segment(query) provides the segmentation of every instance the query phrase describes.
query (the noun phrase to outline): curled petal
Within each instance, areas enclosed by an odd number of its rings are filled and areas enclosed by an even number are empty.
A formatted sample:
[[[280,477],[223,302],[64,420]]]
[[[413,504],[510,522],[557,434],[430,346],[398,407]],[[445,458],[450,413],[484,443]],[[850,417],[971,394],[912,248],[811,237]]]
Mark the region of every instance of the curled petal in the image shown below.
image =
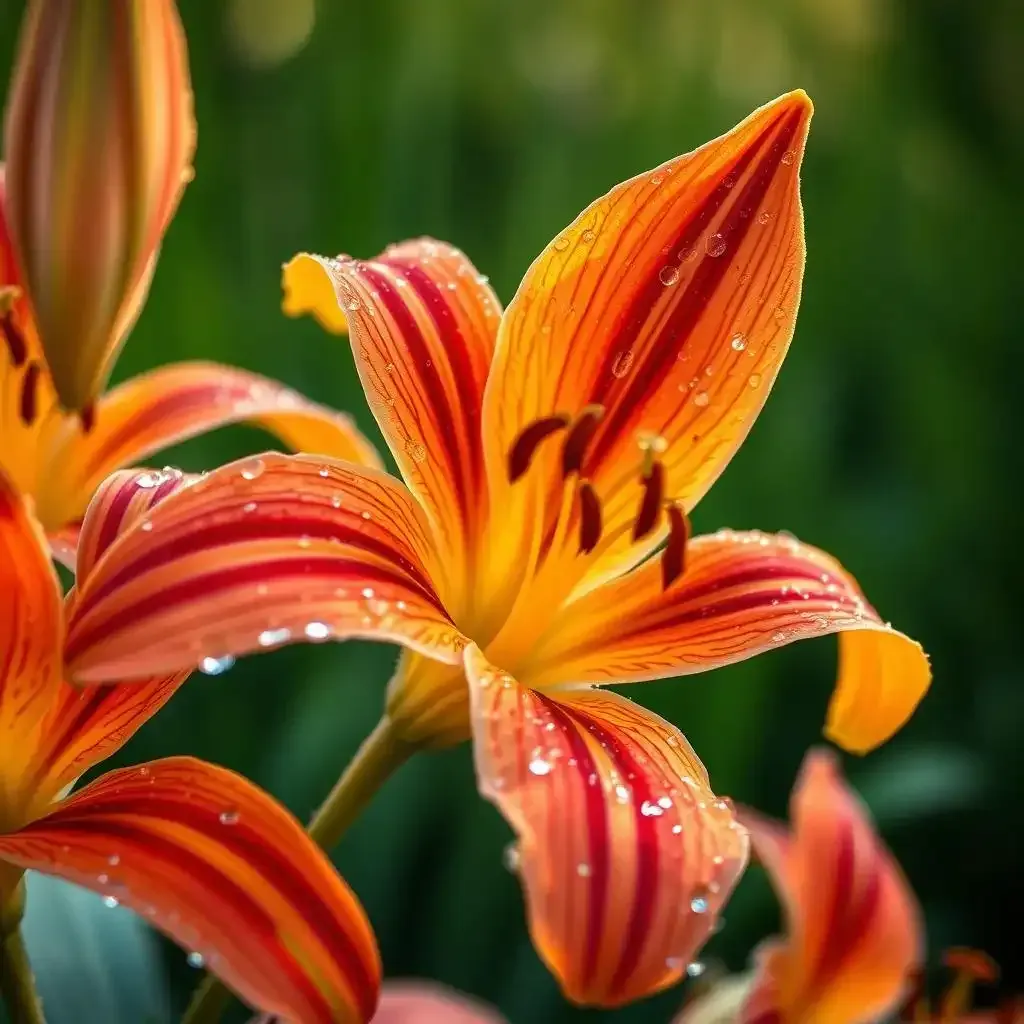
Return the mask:
[[[107,774],[20,831],[0,837],[0,857],[19,866],[62,877],[129,906],[190,951],[203,957],[207,966],[255,1008],[306,1024],[363,1024],[372,1017],[379,991],[380,963],[372,931],[355,897],[292,816],[263,792],[233,772],[189,758],[172,758]]]
[[[631,541],[645,438],[656,438],[665,472],[665,494],[689,511],[723,470],[764,404],[792,338],[803,275],[804,247],[798,176],[812,109],[807,95],[798,90],[765,105],[726,135],[620,185],[588,207],[534,262],[503,318],[484,406],[483,421],[495,509],[508,509],[510,534],[523,511],[507,500],[503,464],[514,441],[531,422],[554,413],[599,405],[606,410],[587,451],[582,467],[605,507],[606,532],[592,572],[602,575],[654,548],[664,534],[664,524],[637,545]],[[540,469],[531,500],[549,519],[559,511],[550,489],[558,471],[552,463]]]
[[[186,181],[195,144],[195,130],[184,33],[173,0],[115,0],[98,6],[33,0],[24,20],[5,127],[7,163],[7,206],[11,233],[57,391],[65,408],[83,411],[98,395],[118,349],[142,306],[158,249]]]
[[[900,1003],[912,972],[920,965],[923,951],[923,932],[918,905],[901,871],[872,828],[865,809],[841,779],[834,757],[823,750],[808,754],[791,801],[792,833],[774,823],[745,815],[757,853],[785,905],[788,935],[784,943],[774,943],[762,960],[759,980],[742,1019],[749,1022],[766,1019],[768,1003],[781,1020],[855,1024],[882,1019]]]
[[[455,248],[426,238],[391,247],[373,261],[299,256],[290,264],[296,276],[301,268],[303,281],[316,281],[316,270],[334,285],[330,302],[345,309],[357,369],[374,413],[408,485],[424,504],[447,558],[465,562],[467,545],[474,543],[487,510],[481,446],[481,405],[501,309],[493,292],[466,257]],[[309,297],[309,305],[318,309],[327,295],[321,280]]]
[[[421,982],[402,981],[385,983],[373,1024],[503,1024],[503,1018],[493,1010],[461,994],[437,984]]]
[[[476,765],[480,792],[500,809],[519,836],[519,859],[534,943],[571,1001],[613,1007],[639,998],[677,982],[708,937],[747,861],[747,832],[736,821],[730,804],[713,796],[704,767],[677,728],[616,694],[583,688],[543,692],[528,689],[492,666],[474,645],[465,653],[471,691]]]
[[[666,590],[657,558],[616,581],[595,589],[566,608],[531,654],[530,684],[544,685],[566,679],[584,682],[634,681],[697,672],[738,661],[792,641],[832,633],[840,633],[840,678],[829,709],[826,734],[849,751],[863,753],[885,741],[907,721],[931,684],[928,660],[918,644],[885,623],[865,599],[855,580],[830,555],[787,536],[726,530],[694,539],[688,544],[684,576]]]
[[[286,316],[296,318],[309,314],[329,333],[341,335],[348,332],[347,319],[338,302],[332,278],[328,272],[323,258],[300,253],[282,267],[282,310]]]
[[[234,423],[250,423],[271,432],[292,450],[308,451],[379,468],[377,453],[348,416],[304,399],[293,390],[259,375],[214,363],[185,362],[154,370],[125,382],[99,400],[92,429],[83,433],[76,422],[69,422],[47,479],[40,482],[40,502],[47,522],[63,523],[81,515],[89,498],[104,476],[124,466],[141,462],[154,453],[199,434]]]
[[[400,643],[443,661],[458,662],[465,642],[445,611],[437,581],[444,580],[421,510],[407,489],[384,473],[329,459],[268,453],[224,466],[164,500],[114,542],[84,580],[69,620],[65,659],[73,679],[88,683],[172,673],[209,658],[215,660],[294,642],[362,637]]]
[[[40,724],[60,683],[60,652],[63,633],[61,591],[42,530],[33,517],[28,501],[17,491],[10,480],[0,470],[0,817],[4,807],[18,804],[14,790],[21,794],[21,770],[26,759],[30,757],[37,741]]]

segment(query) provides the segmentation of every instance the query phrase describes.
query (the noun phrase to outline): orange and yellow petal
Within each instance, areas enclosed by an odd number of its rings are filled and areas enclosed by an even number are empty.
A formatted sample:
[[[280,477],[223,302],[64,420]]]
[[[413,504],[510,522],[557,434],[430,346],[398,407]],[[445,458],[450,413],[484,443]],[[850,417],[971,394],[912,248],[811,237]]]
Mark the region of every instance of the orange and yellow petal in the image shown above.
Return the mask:
[[[40,482],[41,515],[52,529],[79,516],[99,482],[112,471],[144,460],[156,452],[194,436],[229,424],[250,423],[275,435],[290,449],[316,453],[379,468],[377,453],[348,416],[309,401],[282,384],[246,371],[211,363],[185,362],[157,369],[127,381],[103,397],[97,405],[94,425],[84,433],[76,421],[68,421],[63,442],[55,451],[49,479]]]
[[[617,1006],[677,983],[710,934],[747,861],[748,841],[728,802],[714,797],[705,769],[676,727],[616,694],[584,688],[542,692],[528,689],[489,663],[474,645],[465,653],[473,710],[474,748],[480,792],[498,807],[517,833],[519,868],[525,889],[531,934],[542,957],[558,979],[567,997],[578,1004]]]
[[[468,562],[487,509],[481,442],[481,408],[501,310],[492,289],[459,250],[434,240],[420,239],[391,247],[373,261],[300,256],[292,263],[310,277],[315,266],[333,285],[335,306],[344,308],[357,367],[367,398],[409,487],[422,502],[435,529],[439,545],[453,562]],[[311,307],[325,294],[322,290],[310,296]]]
[[[459,662],[465,641],[448,617],[442,598],[443,567],[436,558],[426,519],[412,495],[397,480],[377,471],[326,458],[269,453],[227,464],[167,498],[118,537],[82,583],[69,620],[65,657],[71,677],[80,683],[144,678],[293,642],[361,637],[403,644],[442,661]]]
[[[116,0],[91,8],[37,1],[29,5],[23,24],[4,130],[7,165],[7,206],[11,235],[31,298],[43,346],[63,406],[80,412],[88,408],[100,391],[119,348],[138,313],[160,244],[188,177],[195,144],[195,130],[185,37],[173,0]]]
[[[130,907],[185,948],[203,958],[207,967],[255,1008],[304,1024],[363,1024],[373,1016],[380,984],[380,964],[373,933],[357,900],[296,820],[269,796],[233,772],[190,758],[172,758],[110,773],[17,832],[0,837],[0,858],[19,866],[62,877]]]
[[[793,334],[805,261],[798,176],[812,110],[808,96],[797,90],[762,107],[726,135],[620,185],[586,209],[534,262],[503,318],[482,418],[495,507],[519,519],[525,512],[507,498],[507,459],[517,438],[532,423],[557,413],[573,416],[592,406],[605,410],[578,463],[581,478],[589,480],[603,508],[603,534],[590,571],[602,574],[638,558],[665,534],[665,519],[637,545],[631,535],[640,505],[644,460],[653,454],[664,468],[664,497],[691,509],[716,479],[747,434],[770,391]],[[558,514],[561,468],[557,445],[549,445],[550,457],[538,459],[530,501],[550,517]],[[575,545],[577,531],[569,530],[568,542]]]
[[[61,647],[63,632],[61,590],[41,528],[35,520],[28,500],[14,488],[10,480],[0,471],[0,820],[13,804],[20,802],[20,766],[33,751],[42,719],[61,682]]]
[[[780,1021],[804,1024],[857,1024],[882,1019],[901,1002],[912,973],[920,966],[923,953],[923,931],[919,907],[900,869],[871,826],[868,814],[854,793],[843,782],[834,756],[821,750],[808,754],[791,800],[792,832],[752,815],[744,820],[750,829],[756,853],[767,870],[786,910],[787,934],[784,943],[774,943],[762,962],[760,979],[743,1020],[765,1019],[766,1005],[771,1003]]]
[[[403,981],[385,983],[377,1012],[373,1019],[375,1024],[504,1024],[504,1018],[494,1010],[462,994],[438,984],[424,982]]]
[[[921,646],[895,630],[868,604],[854,578],[832,557],[789,536],[727,530],[693,539],[686,548],[684,573],[665,590],[660,562],[656,558],[614,582],[597,588],[563,609],[530,655],[528,678],[532,685],[547,685],[567,680],[600,683],[634,681],[702,671],[738,661],[793,641],[838,632],[840,643],[839,680],[829,708],[826,735],[849,751],[863,754],[882,743],[906,723],[930,686],[930,667]]]

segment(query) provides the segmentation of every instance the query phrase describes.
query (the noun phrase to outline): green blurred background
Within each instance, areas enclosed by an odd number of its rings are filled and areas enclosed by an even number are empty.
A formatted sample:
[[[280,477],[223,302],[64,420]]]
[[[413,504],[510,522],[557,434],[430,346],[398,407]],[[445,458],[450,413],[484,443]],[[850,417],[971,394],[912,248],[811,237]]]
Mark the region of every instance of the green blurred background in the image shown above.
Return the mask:
[[[695,516],[696,527],[784,528],[839,555],[886,617],[923,642],[935,665],[934,689],[908,727],[879,753],[846,763],[925,906],[933,956],[952,943],[984,947],[1003,964],[1005,991],[1024,989],[1021,799],[1024,786],[1019,448],[1024,142],[1024,9],[1017,0],[318,0],[180,0],[189,40],[200,130],[196,174],[168,236],[150,300],[118,367],[118,377],[183,357],[213,358],[270,374],[318,399],[348,410],[376,438],[344,341],[278,314],[280,264],[299,249],[372,255],[392,241],[428,232],[465,249],[507,302],[533,255],[586,204],[618,181],[719,134],[775,94],[802,85],[818,106],[803,174],[809,257],[803,306],[788,363],[753,434]],[[376,926],[388,975],[436,978],[497,1004],[515,1024],[586,1021],[663,1022],[679,1004],[683,989],[604,1016],[566,1007],[527,939],[518,881],[501,866],[509,828],[476,794],[468,748],[418,758],[393,778],[335,855]],[[353,643],[254,656],[218,679],[197,678],[123,750],[119,763],[188,751],[245,772],[306,818],[377,719],[395,650]],[[779,815],[806,747],[817,742],[834,672],[835,642],[822,639],[708,675],[635,687],[629,693],[680,725],[702,755],[719,791]],[[196,978],[179,951],[150,942],[126,912],[34,882],[29,929],[52,1024],[169,1022]],[[777,924],[777,907],[758,868],[750,871],[703,959],[735,969]],[[241,427],[185,445],[164,461],[200,470],[268,443]],[[0,2],[0,59],[8,67],[22,3]]]

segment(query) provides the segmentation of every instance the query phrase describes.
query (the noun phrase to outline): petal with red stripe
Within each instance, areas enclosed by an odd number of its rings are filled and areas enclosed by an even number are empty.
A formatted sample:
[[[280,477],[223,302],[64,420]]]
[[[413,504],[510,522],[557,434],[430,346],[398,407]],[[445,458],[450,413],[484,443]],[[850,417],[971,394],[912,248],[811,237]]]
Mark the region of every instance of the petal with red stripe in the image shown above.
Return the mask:
[[[501,310],[493,291],[461,251],[428,238],[395,245],[371,261],[300,256],[290,265],[307,280],[312,275],[311,262],[329,276],[348,321],[354,357],[369,402],[408,485],[424,504],[438,535],[438,542],[449,559],[467,563],[487,510],[481,447],[481,406]],[[325,293],[310,294],[309,306],[315,309]]]
[[[148,677],[193,667],[203,660],[235,656],[292,642],[360,637],[400,643],[442,661],[459,662],[465,641],[450,619],[443,603],[445,576],[420,507],[401,483],[380,472],[331,459],[268,453],[226,465],[163,500],[113,542],[83,581],[69,620],[65,657],[71,677],[84,683]]]
[[[142,461],[154,453],[186,439],[229,424],[250,423],[276,435],[289,449],[312,452],[379,468],[377,453],[348,416],[309,401],[277,382],[246,371],[210,363],[188,362],[170,365],[136,377],[113,389],[99,401],[91,430],[83,433],[77,421],[68,420],[49,473],[39,486],[39,502],[44,521],[55,526],[80,516],[93,492],[106,475],[122,467]]]
[[[792,833],[755,815],[745,816],[758,856],[766,868],[787,912],[787,937],[784,943],[772,943],[760,966],[760,977],[742,1020],[809,1020],[853,1024],[883,1019],[899,1005],[912,972],[922,964],[923,930],[919,906],[902,872],[871,826],[869,816],[854,793],[843,783],[834,757],[825,751],[812,751],[807,757],[791,800]]]
[[[565,608],[530,654],[530,684],[544,685],[566,680],[601,683],[635,681],[696,672],[735,662],[799,639],[839,632],[840,646],[839,680],[828,712],[827,736],[847,749],[861,754],[883,743],[908,720],[930,685],[930,667],[920,645],[890,627],[867,602],[853,577],[830,555],[787,536],[726,530],[693,539],[687,547],[683,576],[666,590],[659,560],[654,559],[615,582],[599,587]]]
[[[0,858],[19,866],[62,877],[129,906],[185,948],[201,955],[209,968],[255,1008],[306,1024],[362,1024],[373,1016],[380,984],[380,963],[373,934],[361,906],[324,855],[287,811],[251,783],[230,771],[189,758],[172,758],[110,773],[17,832],[0,836]]]
[[[496,510],[506,510],[508,543],[519,533],[525,501],[553,520],[559,513],[562,468],[557,445],[548,445],[533,471],[533,483],[507,495],[507,461],[516,441],[530,425],[554,414],[576,415],[597,406],[604,412],[577,463],[581,477],[589,480],[603,508],[603,534],[592,571],[601,575],[653,548],[668,528],[666,517],[637,544],[631,536],[643,499],[642,482],[652,454],[664,468],[663,495],[691,509],[719,475],[751,427],[770,390],[792,337],[803,275],[804,246],[798,175],[812,109],[808,97],[798,90],[769,103],[724,136],[622,184],[588,207],[534,262],[503,318],[482,417]],[[565,542],[575,554],[578,530],[567,530]]]
[[[22,766],[34,749],[43,717],[61,682],[60,654],[63,631],[61,589],[49,556],[48,545],[26,499],[0,470],[0,817],[5,808],[19,807],[23,791]]]
[[[518,853],[533,941],[570,999],[579,1004],[614,1006],[635,1000],[677,982],[708,937],[747,861],[747,832],[736,822],[731,805],[712,794],[706,771],[681,733],[672,725],[617,694],[588,689],[530,690],[489,663],[474,645],[465,654],[473,708],[474,747],[480,792],[500,809],[519,837]]]

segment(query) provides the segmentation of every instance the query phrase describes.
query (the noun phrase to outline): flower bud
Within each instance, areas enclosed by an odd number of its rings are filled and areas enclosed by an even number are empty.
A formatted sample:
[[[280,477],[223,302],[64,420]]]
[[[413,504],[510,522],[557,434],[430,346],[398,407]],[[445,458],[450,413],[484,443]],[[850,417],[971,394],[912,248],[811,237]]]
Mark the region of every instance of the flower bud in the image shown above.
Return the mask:
[[[10,232],[43,347],[60,401],[68,410],[87,410],[104,384],[117,353],[144,302],[160,242],[191,172],[195,128],[185,37],[173,0],[31,0],[23,25],[5,120],[6,211]]]

